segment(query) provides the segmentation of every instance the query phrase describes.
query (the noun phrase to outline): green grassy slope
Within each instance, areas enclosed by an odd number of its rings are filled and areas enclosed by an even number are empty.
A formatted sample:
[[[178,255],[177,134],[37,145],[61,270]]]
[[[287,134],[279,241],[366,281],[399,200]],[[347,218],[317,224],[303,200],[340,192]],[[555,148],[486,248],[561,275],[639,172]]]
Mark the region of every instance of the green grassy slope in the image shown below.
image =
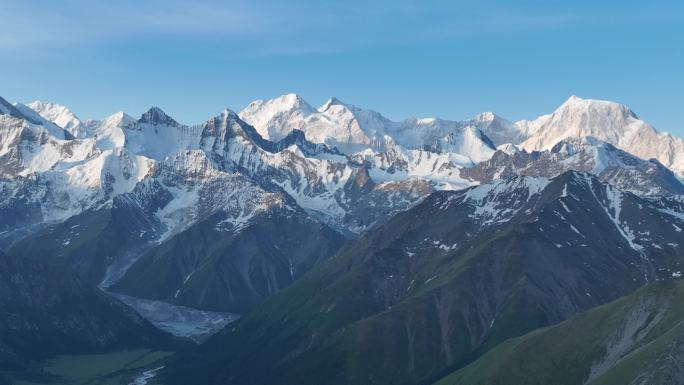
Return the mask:
[[[652,284],[630,295],[576,316],[558,325],[538,330],[517,338],[507,341],[493,349],[468,366],[451,374],[439,381],[434,385],[452,385],[461,384],[474,385],[545,384],[570,385],[588,383],[594,385],[620,385],[633,383],[655,384],[680,383],[669,381],[677,369],[668,367],[668,358],[681,357],[682,351],[678,341],[684,337],[684,281],[671,281]],[[660,382],[664,377],[668,382]],[[649,380],[643,383],[640,379]]]
[[[144,369],[159,366],[170,353],[144,349],[135,349],[100,354],[78,355],[61,355],[32,365],[29,371],[18,373],[7,373],[8,377],[12,378],[11,383],[18,385],[55,385],[59,384],[80,385],[112,385],[127,384],[129,380],[138,374]]]

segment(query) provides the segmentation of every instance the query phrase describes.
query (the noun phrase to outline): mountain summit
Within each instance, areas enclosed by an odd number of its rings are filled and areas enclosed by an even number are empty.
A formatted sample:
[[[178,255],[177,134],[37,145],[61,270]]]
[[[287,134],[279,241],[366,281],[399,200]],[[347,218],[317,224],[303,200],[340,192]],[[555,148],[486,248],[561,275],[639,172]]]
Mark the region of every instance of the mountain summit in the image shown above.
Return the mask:
[[[175,127],[179,125],[176,121],[159,108],[157,107],[152,107],[144,113],[138,121],[138,123],[145,123],[155,125],[166,125]]]
[[[518,146],[527,150],[548,150],[561,140],[571,137],[591,136],[611,144],[643,159],[657,159],[663,164],[681,176],[684,175],[684,141],[669,134],[660,133],[647,123],[639,119],[633,111],[624,105],[607,101],[584,99],[573,96],[551,114],[542,116],[532,121],[521,121],[516,123],[517,127],[526,138]]]

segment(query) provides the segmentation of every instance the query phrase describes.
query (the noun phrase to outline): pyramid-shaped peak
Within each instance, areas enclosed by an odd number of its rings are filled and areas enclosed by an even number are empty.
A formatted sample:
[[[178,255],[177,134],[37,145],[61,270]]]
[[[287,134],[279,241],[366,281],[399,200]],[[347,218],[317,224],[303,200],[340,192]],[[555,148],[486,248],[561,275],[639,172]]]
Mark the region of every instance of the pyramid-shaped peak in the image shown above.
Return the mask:
[[[333,96],[328,99],[324,104],[324,105],[319,108],[319,111],[323,112],[324,111],[328,110],[330,107],[335,106],[341,106],[348,107],[346,104],[337,98]]]
[[[238,114],[232,110],[228,108],[226,108],[221,112],[220,117],[224,120],[230,120],[239,119]]]
[[[178,126],[179,124],[174,119],[169,116],[162,110],[158,107],[151,107],[149,110],[142,114],[141,118],[138,121],[138,123],[145,123],[153,125],[159,125]]]
[[[234,126],[239,129],[244,126],[247,127],[252,127],[242,120],[237,113],[232,110],[226,107],[222,112],[214,116],[208,120],[205,124],[205,126],[210,128],[215,129],[219,127],[227,127]]]
[[[505,120],[493,112],[487,111],[475,115],[472,119],[473,121],[484,122],[492,122],[498,120]]]
[[[298,110],[307,110],[305,111],[313,110],[313,107],[307,102],[299,95],[294,93],[288,93],[262,103],[275,110],[281,111]]]
[[[129,127],[134,125],[136,121],[134,118],[122,111],[118,111],[102,120],[102,124],[108,126]]]

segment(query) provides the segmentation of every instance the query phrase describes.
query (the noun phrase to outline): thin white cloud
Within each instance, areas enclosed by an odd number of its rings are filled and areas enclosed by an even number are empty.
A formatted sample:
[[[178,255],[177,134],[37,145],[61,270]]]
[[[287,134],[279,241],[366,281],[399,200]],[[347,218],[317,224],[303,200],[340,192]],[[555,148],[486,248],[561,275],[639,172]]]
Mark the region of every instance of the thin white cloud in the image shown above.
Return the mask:
[[[0,10],[0,48],[22,50],[43,49],[56,45],[72,47],[82,43],[98,43],[106,40],[174,37],[215,39],[230,44],[238,44],[245,54],[254,54],[328,52],[390,44],[403,44],[458,37],[554,27],[573,20],[566,15],[523,13],[493,6],[485,7],[483,2],[447,2],[436,0],[410,1],[311,1],[291,0],[286,2],[270,0],[232,1],[201,0],[191,1],[169,0],[122,0],[116,1],[94,0],[69,0],[50,2],[34,0],[6,0]]]
[[[217,33],[237,36],[258,33],[262,27],[259,16],[251,13],[251,9],[240,5],[230,6],[215,6],[207,2],[149,1],[132,2],[126,1],[65,1],[60,8],[51,3],[44,7],[36,2],[29,0],[18,2],[11,0],[9,4],[0,8],[0,42],[10,42],[14,45],[63,42],[67,43],[108,38],[135,36],[143,36],[147,34],[210,34]]]

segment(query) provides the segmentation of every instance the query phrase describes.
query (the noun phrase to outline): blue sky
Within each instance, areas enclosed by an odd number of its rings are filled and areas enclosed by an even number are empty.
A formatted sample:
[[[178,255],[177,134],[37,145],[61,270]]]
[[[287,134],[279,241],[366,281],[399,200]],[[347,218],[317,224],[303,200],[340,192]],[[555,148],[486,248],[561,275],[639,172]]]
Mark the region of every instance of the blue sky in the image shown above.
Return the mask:
[[[344,1],[313,0],[191,1],[169,0],[0,0],[0,95],[12,101],[47,100],[69,105],[82,118],[99,118],[121,109],[136,116],[154,104],[184,123],[198,123],[226,107],[240,111],[248,102],[295,91],[316,106],[334,95],[343,101],[379,111],[391,118],[435,116],[461,120],[483,111],[493,111],[510,119],[531,118],[551,111],[572,94],[587,98],[610,99],[629,105],[638,115],[663,131],[684,135],[684,1],[581,0],[569,1],[352,0]]]

